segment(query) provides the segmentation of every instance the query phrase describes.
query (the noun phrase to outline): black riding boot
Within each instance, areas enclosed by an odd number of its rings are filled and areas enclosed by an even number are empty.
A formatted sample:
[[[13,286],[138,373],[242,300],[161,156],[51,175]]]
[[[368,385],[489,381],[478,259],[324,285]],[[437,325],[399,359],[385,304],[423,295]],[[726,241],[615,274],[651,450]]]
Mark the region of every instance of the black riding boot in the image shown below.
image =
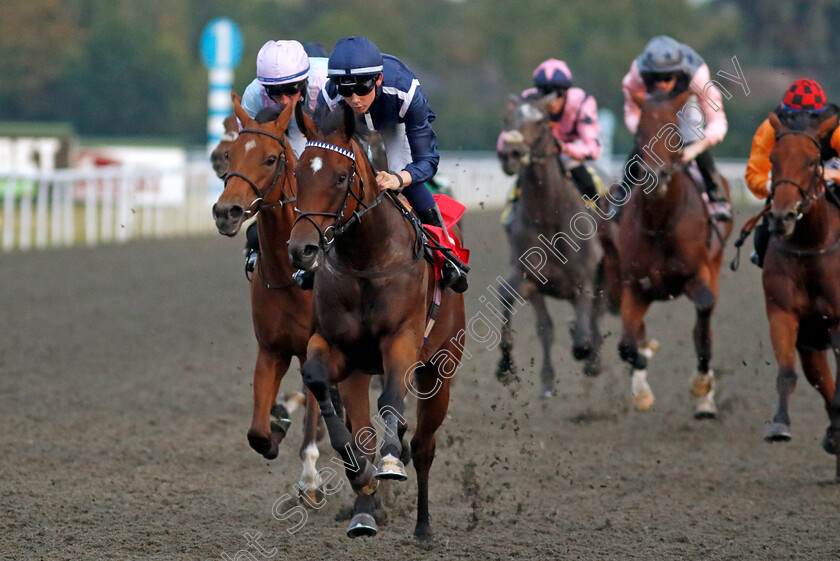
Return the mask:
[[[570,170],[570,173],[575,182],[578,189],[582,196],[586,196],[589,200],[593,201],[598,198],[597,188],[591,175],[584,165],[580,165]]]
[[[754,235],[754,250],[750,257],[750,261],[759,267],[763,267],[764,258],[768,247],[771,235],[769,229],[769,225],[766,217],[764,217],[756,226],[753,233]]]
[[[254,271],[259,251],[259,242],[257,224],[258,223],[254,222],[246,229],[246,242],[245,249],[246,261],[245,268],[246,274],[251,273]]]
[[[451,288],[454,292],[461,293],[465,292],[468,287],[466,273],[451,261],[444,252],[445,261],[442,272],[442,286],[445,288]],[[435,206],[431,208],[417,213],[422,223],[441,228],[448,237],[449,235],[438,207]]]
[[[703,152],[695,158],[704,181],[712,212],[714,218],[721,221],[731,221],[732,217],[731,212],[728,207],[728,202],[724,195],[720,192],[720,188],[715,178],[716,171],[714,161],[708,150]]]

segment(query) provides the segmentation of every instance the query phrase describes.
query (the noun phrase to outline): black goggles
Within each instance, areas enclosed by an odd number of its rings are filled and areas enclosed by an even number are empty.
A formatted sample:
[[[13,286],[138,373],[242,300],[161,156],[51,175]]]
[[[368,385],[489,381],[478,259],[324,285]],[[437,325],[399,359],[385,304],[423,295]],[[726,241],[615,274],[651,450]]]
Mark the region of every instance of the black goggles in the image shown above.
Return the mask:
[[[301,81],[292,83],[276,85],[263,85],[268,96],[272,98],[279,98],[285,96],[291,97],[303,91],[305,81]]]
[[[371,78],[350,82],[341,83],[340,81],[342,78],[346,80],[346,77],[341,77],[339,78],[330,78],[336,86],[339,95],[343,97],[351,97],[352,95],[363,96],[368,95],[374,88],[376,84],[376,78]]]
[[[649,73],[648,75],[650,82],[654,83],[659,82],[668,82],[675,78],[676,74],[672,72],[664,72],[660,73]]]
[[[567,88],[555,87],[539,87],[538,90],[541,96],[545,96],[553,94],[557,94],[557,97],[562,97],[567,92]]]

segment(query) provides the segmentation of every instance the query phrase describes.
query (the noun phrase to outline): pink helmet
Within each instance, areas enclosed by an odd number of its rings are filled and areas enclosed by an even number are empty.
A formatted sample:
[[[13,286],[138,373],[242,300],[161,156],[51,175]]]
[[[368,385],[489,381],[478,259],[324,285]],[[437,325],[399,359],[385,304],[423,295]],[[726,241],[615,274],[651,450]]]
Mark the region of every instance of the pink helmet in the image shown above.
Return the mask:
[[[307,79],[310,68],[309,59],[303,47],[298,41],[290,40],[283,40],[279,41],[270,41],[264,44],[257,55],[257,79],[262,85],[269,86],[298,82]]]
[[[572,74],[565,62],[557,59],[552,58],[541,63],[533,72],[534,86],[541,90],[548,91],[566,90],[572,86]]]

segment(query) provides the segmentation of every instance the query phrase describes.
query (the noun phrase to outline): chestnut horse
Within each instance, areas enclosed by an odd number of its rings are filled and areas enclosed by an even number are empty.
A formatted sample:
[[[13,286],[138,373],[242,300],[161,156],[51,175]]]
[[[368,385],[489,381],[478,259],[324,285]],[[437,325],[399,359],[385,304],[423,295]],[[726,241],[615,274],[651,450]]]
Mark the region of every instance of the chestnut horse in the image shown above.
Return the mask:
[[[555,393],[554,372],[550,353],[553,340],[553,324],[545,303],[545,296],[566,300],[574,305],[575,317],[572,328],[572,354],[576,360],[585,360],[584,374],[597,375],[600,371],[600,352],[601,338],[598,325],[603,306],[596,283],[597,270],[603,253],[598,237],[570,236],[580,216],[597,223],[587,216],[583,200],[559,161],[551,126],[544,105],[551,98],[530,102],[514,98],[507,116],[500,157],[505,172],[509,175],[519,172],[518,186],[521,192],[506,225],[511,252],[512,273],[498,291],[508,303],[503,308],[502,338],[500,346],[502,355],[495,375],[504,383],[516,373],[512,355],[513,339],[510,321],[515,295],[510,293],[509,286],[523,299],[531,302],[536,312],[536,327],[543,349],[540,397],[550,397]]]
[[[244,127],[236,139],[227,147],[225,185],[223,192],[212,209],[218,232],[227,236],[236,236],[244,220],[256,216],[261,249],[251,284],[251,310],[258,351],[253,380],[254,401],[252,422],[247,434],[250,447],[270,460],[278,456],[278,446],[285,436],[289,420],[271,418],[280,384],[294,356],[303,364],[310,332],[312,293],[300,290],[290,276],[294,272],[285,249],[294,221],[294,206],[296,187],[294,175],[295,156],[284,135],[293,111],[291,104],[275,119],[261,124],[250,118],[242,108],[240,98],[233,94],[235,113]],[[321,499],[320,478],[315,468],[318,452],[316,440],[319,413],[314,398],[309,394],[305,401],[304,437],[300,455],[304,466],[299,491],[302,497],[319,503]]]
[[[644,101],[635,140],[637,153],[635,173],[643,172],[641,179],[629,174],[629,179],[642,181],[632,191],[612,240],[617,253],[617,262],[604,267],[608,274],[620,273],[620,282],[613,279],[608,284],[621,287],[620,308],[623,328],[619,348],[620,357],[631,365],[633,405],[641,411],[653,406],[654,396],[647,382],[647,362],[652,349],[640,349],[640,342],[646,340],[644,317],[652,302],[672,299],[683,294],[690,298],[696,309],[694,340],[698,363],[697,372],[692,382],[692,392],[698,398],[694,414],[695,418],[714,418],[717,414],[714,398],[714,373],[708,366],[712,355],[711,318],[718,295],[720,269],[726,240],[731,232],[732,222],[718,224],[712,221],[698,186],[681,160],[682,144],[677,113],[692,94],[690,90],[674,98],[655,95]],[[729,197],[729,186],[721,176],[722,189]]]
[[[776,132],[776,141],[770,156],[772,170],[770,228],[773,235],[766,254],[763,271],[766,310],[770,325],[770,335],[778,365],[777,386],[779,397],[778,409],[764,437],[769,441],[786,441],[791,439],[788,400],[796,385],[795,358],[798,350],[805,377],[822,395],[830,421],[821,445],[827,452],[837,456],[836,476],[840,478],[840,388],[832,377],[826,350],[831,347],[840,373],[840,232],[840,210],[826,200],[826,190],[823,178],[819,141],[837,126],[837,116],[803,130],[788,130],[772,112],[769,120]]]
[[[424,341],[428,311],[435,301],[436,284],[432,266],[423,258],[419,224],[390,191],[379,191],[373,170],[363,150],[353,138],[356,117],[344,104],[317,125],[300,111],[295,112],[299,128],[309,140],[296,168],[298,183],[297,220],[288,245],[293,266],[315,271],[313,329],[302,373],[306,384],[319,401],[332,445],[345,462],[346,473],[356,494],[353,517],[347,531],[348,536],[373,535],[378,531],[373,516],[378,479],[406,480],[404,464],[413,459],[417,477],[417,518],[414,535],[421,542],[432,538],[428,507],[429,473],[435,453],[435,433],[447,415],[450,379],[460,365],[465,323],[463,295],[443,289],[437,319]],[[376,450],[369,403],[370,374],[383,374],[383,389],[376,406],[385,431],[380,462],[375,470],[372,463]],[[403,416],[405,395],[409,391],[417,397],[417,428],[409,446],[403,439],[407,426]],[[327,392],[329,382],[337,382],[348,425],[334,414]]]
[[[230,147],[239,135],[239,124],[234,113],[224,119],[223,124],[225,130],[218,145],[213,150],[210,155],[211,164],[216,174],[219,178],[223,179],[228,167],[228,163],[227,154]]]

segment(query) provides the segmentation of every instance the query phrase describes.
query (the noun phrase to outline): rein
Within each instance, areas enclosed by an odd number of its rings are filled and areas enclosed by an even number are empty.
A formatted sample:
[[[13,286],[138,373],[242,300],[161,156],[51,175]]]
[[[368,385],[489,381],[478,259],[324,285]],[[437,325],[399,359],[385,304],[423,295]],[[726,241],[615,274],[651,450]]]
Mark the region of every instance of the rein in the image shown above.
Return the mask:
[[[244,210],[246,214],[255,214],[262,208],[269,208],[275,206],[283,207],[285,204],[296,201],[296,196],[287,196],[285,192],[285,187],[289,182],[287,179],[281,186],[281,199],[273,203],[261,204],[275,186],[282,172],[286,166],[286,158],[285,151],[286,145],[284,139],[272,133],[258,129],[242,129],[239,134],[247,133],[256,134],[267,136],[277,141],[283,149],[278,158],[277,168],[274,177],[266,190],[263,193],[250,178],[239,172],[229,172],[224,175],[224,182],[225,188],[230,178],[236,177],[245,181],[253,190],[257,198],[249,204],[248,210]],[[256,210],[252,212],[250,209],[256,205]]]
[[[822,160],[819,156],[821,149],[819,142],[811,135],[803,131],[797,131],[787,130],[776,135],[776,141],[785,136],[792,135],[805,136],[814,144],[818,151],[818,164],[813,167],[814,174],[810,184],[805,189],[797,182],[788,178],[781,178],[773,180],[771,184],[770,195],[767,202],[772,201],[777,186],[785,183],[793,185],[799,192],[802,200],[797,203],[796,210],[796,220],[800,221],[818,195],[814,187],[824,186],[824,168]]]
[[[422,255],[424,246],[418,242],[413,259],[410,263],[398,265],[389,269],[374,271],[361,271],[345,267],[335,262],[330,262],[329,255],[336,239],[344,234],[354,225],[361,222],[362,216],[372,210],[384,201],[389,199],[412,224],[417,232],[417,240],[422,239],[416,223],[412,220],[408,212],[397,199],[397,195],[388,190],[382,190],[370,205],[363,202],[364,194],[364,182],[357,172],[355,152],[335,145],[324,142],[308,141],[305,146],[304,150],[312,148],[331,150],[351,159],[353,163],[352,172],[347,181],[346,193],[340,208],[337,212],[305,211],[295,208],[299,215],[296,219],[295,224],[302,219],[306,219],[315,227],[319,234],[319,246],[324,252],[327,258],[325,263],[335,271],[361,278],[373,279],[386,277],[412,268]],[[324,216],[334,218],[335,222],[323,230],[312,220],[311,216]],[[362,210],[353,211],[351,216],[342,222],[351,196],[356,200],[357,204],[363,206]],[[359,196],[353,190],[353,185],[358,175],[360,190]],[[326,234],[332,230],[332,236],[328,239]]]

